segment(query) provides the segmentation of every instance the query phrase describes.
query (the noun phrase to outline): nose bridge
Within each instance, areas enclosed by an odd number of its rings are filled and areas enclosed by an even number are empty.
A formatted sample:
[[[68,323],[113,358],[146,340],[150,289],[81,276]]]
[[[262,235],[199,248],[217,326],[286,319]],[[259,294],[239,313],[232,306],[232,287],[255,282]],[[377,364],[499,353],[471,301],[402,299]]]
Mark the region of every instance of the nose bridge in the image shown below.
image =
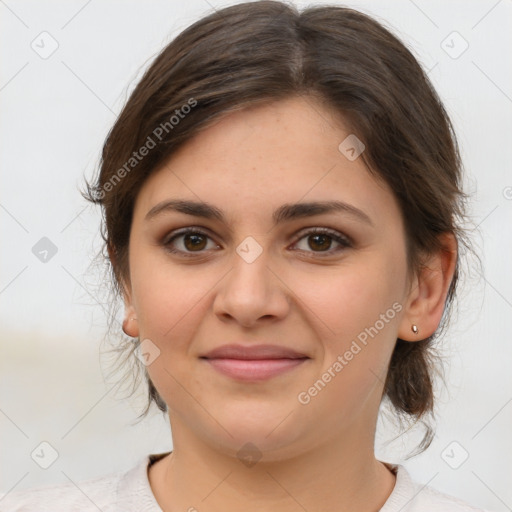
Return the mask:
[[[264,246],[253,237],[248,236],[236,247],[232,262],[232,269],[221,282],[216,295],[214,308],[217,315],[233,317],[243,324],[249,324],[264,316],[280,316],[285,313],[288,303],[284,290],[280,286],[278,281],[268,267],[271,266],[270,257],[271,250]]]
[[[239,293],[243,296],[249,289],[252,293],[252,300],[258,300],[268,293],[269,279],[269,272],[268,268],[270,251],[268,247],[264,248],[262,240],[259,242],[251,236],[247,236],[236,248],[233,257],[233,268],[228,279],[232,292]]]

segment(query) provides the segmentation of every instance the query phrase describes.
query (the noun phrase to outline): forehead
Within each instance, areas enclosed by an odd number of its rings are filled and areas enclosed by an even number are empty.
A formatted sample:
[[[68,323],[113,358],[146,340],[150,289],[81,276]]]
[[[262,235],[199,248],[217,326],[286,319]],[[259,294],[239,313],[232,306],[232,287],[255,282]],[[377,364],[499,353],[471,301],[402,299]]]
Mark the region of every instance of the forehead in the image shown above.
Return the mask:
[[[373,218],[377,218],[384,213],[400,215],[392,192],[384,183],[375,179],[368,171],[361,158],[351,160],[339,149],[340,143],[352,135],[348,126],[312,98],[295,97],[230,113],[209,125],[176,151],[171,158],[147,179],[137,197],[136,212],[144,215],[156,204],[169,198],[183,197],[198,201],[207,201],[226,211],[234,219],[249,212],[255,215],[277,208],[284,203],[320,200],[339,200],[349,202],[368,213]]]

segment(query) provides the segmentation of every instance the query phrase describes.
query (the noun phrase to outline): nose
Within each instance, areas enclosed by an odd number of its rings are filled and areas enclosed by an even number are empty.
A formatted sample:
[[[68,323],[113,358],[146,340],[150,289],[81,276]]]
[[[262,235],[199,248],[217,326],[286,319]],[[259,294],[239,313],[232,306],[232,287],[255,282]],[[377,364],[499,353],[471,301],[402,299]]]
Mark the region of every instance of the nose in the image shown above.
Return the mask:
[[[246,260],[238,254],[234,255],[232,268],[218,284],[213,306],[214,313],[224,322],[235,322],[245,327],[252,327],[259,323],[277,321],[284,318],[288,313],[291,301],[290,289],[286,285],[279,273],[271,267],[272,265],[267,256],[268,251],[263,251],[254,261]]]

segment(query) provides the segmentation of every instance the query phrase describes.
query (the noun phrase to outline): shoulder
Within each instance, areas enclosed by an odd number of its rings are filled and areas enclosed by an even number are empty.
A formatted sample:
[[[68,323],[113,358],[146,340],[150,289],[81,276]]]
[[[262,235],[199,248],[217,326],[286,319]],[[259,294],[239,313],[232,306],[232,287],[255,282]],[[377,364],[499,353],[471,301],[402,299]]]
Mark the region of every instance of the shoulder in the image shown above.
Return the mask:
[[[475,507],[462,500],[439,491],[430,486],[418,483],[412,480],[410,475],[404,466],[387,464],[396,474],[396,481],[395,488],[383,507],[379,512],[394,512],[398,511],[407,512],[487,512],[483,509]]]
[[[452,496],[448,495],[428,486],[423,486],[417,485],[418,489],[418,503],[422,506],[417,510],[447,510],[455,512],[485,512],[483,509],[475,507],[462,500]]]
[[[97,512],[100,509],[107,512],[115,496],[120,474],[112,474],[75,483],[71,482],[60,484],[34,487],[30,489],[8,493],[0,499],[0,512],[26,512],[33,511],[44,512],[48,511],[81,510],[86,511],[93,510]]]
[[[120,498],[124,498],[133,493],[140,493],[140,489],[144,490],[145,478],[147,474],[147,465],[150,457],[146,457],[129,471],[112,473],[102,476],[76,482],[71,481],[61,484],[40,486],[20,491],[9,492],[0,497],[0,512],[62,512],[77,511],[84,512],[93,511],[112,512],[118,509]],[[130,506],[126,510],[131,510]]]
[[[131,512],[162,512],[152,492],[148,477],[148,466],[166,456],[169,452],[156,454],[151,454],[139,460],[137,464],[126,472],[117,472],[86,480],[76,482],[70,481],[63,484],[36,487],[27,490],[15,492],[9,492],[0,497],[0,512],[99,512]]]

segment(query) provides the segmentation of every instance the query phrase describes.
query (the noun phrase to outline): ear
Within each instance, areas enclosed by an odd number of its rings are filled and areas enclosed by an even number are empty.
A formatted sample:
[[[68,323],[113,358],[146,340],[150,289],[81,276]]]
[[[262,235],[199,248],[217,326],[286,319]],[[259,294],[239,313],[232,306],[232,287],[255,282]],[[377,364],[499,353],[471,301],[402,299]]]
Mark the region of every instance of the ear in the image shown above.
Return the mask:
[[[137,314],[133,305],[131,287],[129,283],[127,283],[122,279],[120,279],[120,285],[123,297],[124,307],[123,331],[129,336],[135,338],[139,336],[139,328],[137,320]],[[116,267],[116,254],[115,250],[110,243],[107,246],[109,258],[114,269]]]
[[[457,259],[457,241],[453,233],[442,233],[439,237],[442,247],[437,253],[428,258],[415,277],[408,296],[405,309],[398,332],[398,338],[408,341],[416,341],[425,339],[432,335],[438,327],[441,320],[449,288],[454,275]],[[418,327],[419,332],[415,334],[410,327],[414,324]]]

